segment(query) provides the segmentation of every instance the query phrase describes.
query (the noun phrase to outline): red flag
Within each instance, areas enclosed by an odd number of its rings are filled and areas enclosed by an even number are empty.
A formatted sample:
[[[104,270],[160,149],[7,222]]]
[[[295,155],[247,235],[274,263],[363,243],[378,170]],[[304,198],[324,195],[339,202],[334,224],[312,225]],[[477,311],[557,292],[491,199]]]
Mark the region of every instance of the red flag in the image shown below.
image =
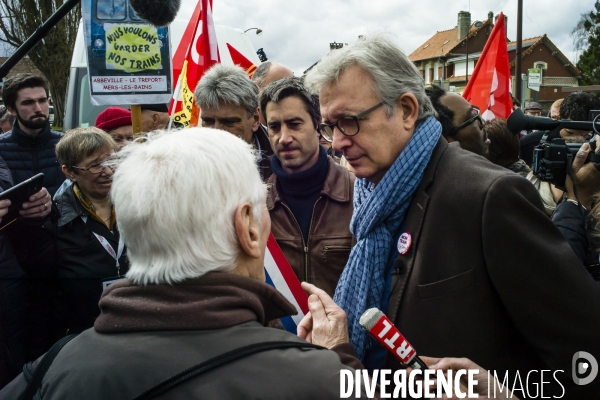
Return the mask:
[[[485,120],[497,118],[508,118],[513,109],[510,91],[510,70],[505,28],[505,19],[502,12],[488,39],[470,79],[462,96],[473,105],[479,107]]]
[[[228,43],[227,44],[228,49],[232,58],[233,63],[243,68],[246,72],[250,79],[257,68],[257,67],[241,53]]]
[[[212,16],[212,1],[206,0],[199,0],[173,58],[173,74],[174,81],[176,84],[179,80],[184,61],[187,61],[187,72],[185,77],[189,90],[193,91],[197,83],[207,70],[216,63],[220,62],[219,58],[216,34]],[[177,110],[181,110],[181,98],[174,99],[177,103]]]

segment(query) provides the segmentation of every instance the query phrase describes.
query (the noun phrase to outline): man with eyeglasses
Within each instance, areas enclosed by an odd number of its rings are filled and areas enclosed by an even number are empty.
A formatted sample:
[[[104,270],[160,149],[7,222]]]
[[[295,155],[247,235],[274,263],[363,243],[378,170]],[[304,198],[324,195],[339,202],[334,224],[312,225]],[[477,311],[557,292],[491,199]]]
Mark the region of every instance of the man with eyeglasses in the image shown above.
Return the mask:
[[[350,254],[352,239],[349,227],[353,209],[352,205],[355,176],[345,168],[336,164],[319,143],[320,135],[317,131],[320,115],[318,98],[308,92],[301,78],[291,77],[272,82],[262,91],[259,101],[267,125],[269,138],[274,152],[271,162],[273,174],[267,181],[268,186],[267,205],[271,219],[271,231],[299,279],[314,284],[333,296],[339,278]]]
[[[544,393],[562,395],[563,388],[569,398],[584,398],[599,393],[600,381],[584,387],[574,385],[570,372],[573,354],[581,350],[600,355],[600,291],[558,230],[544,213],[538,194],[527,180],[447,141],[442,135],[442,127],[425,92],[423,79],[414,64],[384,35],[373,35],[326,55],[306,76],[306,85],[319,94],[323,122],[319,129],[332,135],[333,147],[344,154],[356,174],[353,217],[350,228],[357,240],[337,287],[334,299],[347,315],[338,323],[322,316],[309,315],[301,322],[303,337],[309,338],[325,324],[330,332],[348,332],[349,341],[367,369],[402,368],[397,359],[371,339],[359,324],[360,316],[371,307],[379,307],[422,355],[466,357],[502,376],[507,372],[510,382],[535,370],[553,370],[557,380],[544,385]],[[532,391],[540,389],[529,380]]]
[[[482,156],[487,157],[489,150],[490,141],[485,133],[483,120],[479,109],[471,104],[461,96],[457,94],[447,92],[443,89],[435,85],[425,89],[427,95],[430,99],[438,115],[438,119],[442,125],[442,134],[449,143],[458,142],[462,148],[466,150]]]

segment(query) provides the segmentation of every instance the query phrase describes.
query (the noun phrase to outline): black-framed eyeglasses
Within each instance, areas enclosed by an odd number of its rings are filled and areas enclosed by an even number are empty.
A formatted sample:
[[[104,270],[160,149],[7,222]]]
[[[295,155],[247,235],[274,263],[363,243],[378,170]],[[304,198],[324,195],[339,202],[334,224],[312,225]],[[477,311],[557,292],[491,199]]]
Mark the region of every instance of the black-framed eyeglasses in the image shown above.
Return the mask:
[[[318,125],[317,129],[324,139],[330,142],[333,140],[334,127],[337,127],[341,133],[347,136],[354,136],[358,134],[360,129],[359,121],[375,110],[384,105],[381,101],[380,103],[355,116],[344,116],[340,118],[334,123],[330,124],[322,123]]]
[[[480,127],[482,130],[485,123],[485,122],[481,116],[481,115],[480,111],[478,107],[472,106],[471,110],[472,110],[473,115],[474,114],[472,118],[470,118],[458,126],[452,129],[448,134],[448,136],[449,136],[453,135],[471,124],[476,120],[478,120],[480,125]]]
[[[72,166],[71,168],[79,170],[86,171],[92,174],[98,174],[102,173],[105,169],[105,168],[109,168],[110,170],[114,172],[114,167],[106,165],[102,163],[98,163],[96,164],[91,165],[88,167],[84,167]]]

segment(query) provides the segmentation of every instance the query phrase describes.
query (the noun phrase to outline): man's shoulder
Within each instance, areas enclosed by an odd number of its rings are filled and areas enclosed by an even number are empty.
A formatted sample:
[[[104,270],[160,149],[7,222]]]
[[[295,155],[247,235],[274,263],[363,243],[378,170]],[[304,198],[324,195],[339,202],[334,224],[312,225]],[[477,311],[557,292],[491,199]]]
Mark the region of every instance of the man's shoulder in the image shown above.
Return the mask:
[[[485,158],[461,148],[457,145],[450,144],[445,151],[436,166],[436,179],[441,178],[445,180],[450,179],[457,183],[462,182],[466,184],[483,185],[490,184],[501,176],[517,176],[514,172],[500,166],[494,164]]]
[[[12,130],[10,131],[8,131],[0,135],[0,143],[14,142],[13,135]]]
[[[447,205],[455,201],[470,203],[479,203],[486,200],[490,194],[506,198],[513,196],[524,196],[534,203],[538,203],[537,199],[539,196],[533,185],[523,177],[507,169],[494,164],[485,158],[464,150],[457,146],[449,145],[442,155],[435,164],[427,167],[436,169],[430,182],[424,182],[424,188],[431,197]]]
[[[51,128],[50,133],[51,141],[59,141],[64,135],[64,133],[59,131],[53,130]]]

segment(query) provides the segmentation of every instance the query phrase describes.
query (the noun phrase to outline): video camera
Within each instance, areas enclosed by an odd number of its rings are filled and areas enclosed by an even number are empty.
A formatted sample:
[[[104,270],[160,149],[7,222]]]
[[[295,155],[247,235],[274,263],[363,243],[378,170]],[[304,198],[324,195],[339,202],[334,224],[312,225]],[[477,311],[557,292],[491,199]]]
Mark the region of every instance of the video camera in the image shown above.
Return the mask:
[[[523,130],[545,130],[544,135],[534,150],[533,163],[533,172],[539,179],[553,184],[558,188],[564,190],[566,177],[571,168],[571,162],[583,143],[590,144],[591,150],[588,160],[592,162],[600,171],[600,154],[596,153],[596,144],[594,138],[596,134],[600,134],[600,111],[596,110],[590,112],[590,121],[555,120],[550,118],[525,115],[521,109],[515,109],[508,119],[506,124],[511,132],[517,133]],[[560,134],[560,130],[565,129],[571,129],[582,130],[590,132],[582,143],[566,143]]]

